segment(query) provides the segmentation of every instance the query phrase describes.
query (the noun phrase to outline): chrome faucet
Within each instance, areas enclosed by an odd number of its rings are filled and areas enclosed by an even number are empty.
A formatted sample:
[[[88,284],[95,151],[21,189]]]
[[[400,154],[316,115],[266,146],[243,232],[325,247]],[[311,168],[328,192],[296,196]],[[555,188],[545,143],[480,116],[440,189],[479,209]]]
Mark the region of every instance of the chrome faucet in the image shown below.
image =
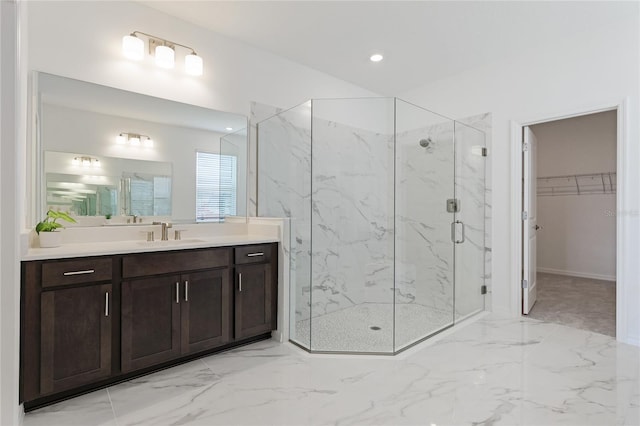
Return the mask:
[[[161,236],[161,240],[164,241],[168,241],[168,229],[172,227],[172,224],[167,222],[153,222],[153,225],[161,225],[162,229]]]

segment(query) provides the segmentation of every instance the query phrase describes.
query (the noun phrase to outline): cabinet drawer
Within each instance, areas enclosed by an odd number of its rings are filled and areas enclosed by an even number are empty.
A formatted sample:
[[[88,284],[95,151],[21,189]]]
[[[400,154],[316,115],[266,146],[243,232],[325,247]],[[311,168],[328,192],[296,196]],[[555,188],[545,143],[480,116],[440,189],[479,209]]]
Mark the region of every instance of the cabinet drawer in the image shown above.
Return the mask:
[[[263,245],[258,245],[240,246],[235,248],[235,264],[243,264],[256,263],[269,262],[271,259],[272,244],[261,244]]]
[[[222,267],[228,267],[230,263],[230,249],[216,249],[210,250],[170,252],[149,253],[134,255],[127,255],[123,258],[122,265],[122,273],[124,278],[155,275],[173,273],[180,273],[185,271],[207,269]]]
[[[110,258],[91,258],[66,260],[47,262],[42,264],[42,288],[57,286],[90,282],[107,281],[112,281],[112,259]]]

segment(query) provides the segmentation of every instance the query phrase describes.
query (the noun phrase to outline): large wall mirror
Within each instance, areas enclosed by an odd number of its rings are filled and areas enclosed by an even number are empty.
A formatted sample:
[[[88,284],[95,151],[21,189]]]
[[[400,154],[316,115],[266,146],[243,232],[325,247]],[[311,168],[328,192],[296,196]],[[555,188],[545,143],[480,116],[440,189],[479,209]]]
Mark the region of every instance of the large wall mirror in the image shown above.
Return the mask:
[[[34,91],[37,95],[35,164],[36,182],[34,205],[38,221],[49,208],[71,212],[82,226],[145,223],[162,218],[177,222],[216,222],[227,216],[246,216],[247,182],[247,120],[245,116],[203,108],[40,72],[34,72]]]

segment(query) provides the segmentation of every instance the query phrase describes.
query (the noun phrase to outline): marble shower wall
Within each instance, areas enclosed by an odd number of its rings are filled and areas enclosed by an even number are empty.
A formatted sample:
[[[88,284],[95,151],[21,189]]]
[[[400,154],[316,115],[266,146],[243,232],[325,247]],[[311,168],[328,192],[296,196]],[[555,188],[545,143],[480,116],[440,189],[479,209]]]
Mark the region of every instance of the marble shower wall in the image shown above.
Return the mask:
[[[454,180],[453,121],[439,118],[428,112],[410,111],[399,104],[397,121],[399,125],[396,141],[396,280],[396,305],[413,304],[424,306],[429,309],[416,311],[425,316],[422,320],[423,328],[404,332],[402,342],[396,337],[396,350],[442,328],[453,322],[454,286],[454,248],[451,239],[451,224],[454,216],[446,211],[446,201],[454,195]],[[436,122],[420,129],[403,130],[408,127],[403,119],[402,113],[418,113],[424,123]],[[398,309],[396,313],[396,329],[406,328]],[[420,145],[420,140],[430,140],[426,148]]]
[[[394,213],[393,170],[394,165],[393,128],[393,103],[392,97],[371,99],[313,100],[312,167],[312,316],[316,317],[349,307],[366,303],[393,303],[394,229],[393,223]],[[393,316],[377,318],[378,326],[389,328],[393,327]],[[367,126],[366,130],[355,126]]]
[[[291,339],[296,340],[309,341],[309,336],[296,336],[295,322],[310,318],[311,270],[311,115],[310,101],[260,122],[257,126],[257,162],[253,163],[260,172],[257,176],[257,215],[261,217],[285,217],[290,219],[290,264],[289,279],[290,285],[289,304],[291,324],[289,330]]]
[[[375,130],[357,128],[364,120],[336,119],[330,101],[315,100],[312,120],[310,104],[303,104],[259,124],[259,161],[250,161],[250,175],[260,171],[256,193],[250,190],[249,200],[258,200],[258,216],[291,217],[292,248],[291,273],[291,318],[298,322],[364,303],[394,303],[394,237],[395,239],[395,303],[424,305],[436,314],[424,319],[427,329],[404,335],[413,337],[405,342],[396,342],[396,348],[453,322],[453,281],[454,265],[450,229],[453,215],[446,212],[446,199],[453,197],[454,186],[453,165],[453,122],[409,104],[400,108],[402,101],[398,101],[396,148],[396,187],[394,212],[394,164],[393,127],[378,121],[370,123]],[[467,243],[456,247],[458,259],[456,271],[456,319],[484,306],[484,297],[478,293],[483,277],[490,278],[489,228],[483,225],[491,222],[482,211],[490,212],[490,187],[483,189],[484,170],[477,161],[487,161],[471,150],[484,144],[482,133],[458,123],[456,143],[461,148],[456,156],[457,182],[455,189],[464,204],[459,217],[465,221]],[[279,112],[276,108],[253,104],[252,121]],[[468,124],[490,130],[490,114],[465,119]],[[425,149],[418,144],[423,137],[431,137],[434,143]],[[385,325],[392,325],[393,317],[378,320]],[[406,114],[418,117],[403,121],[403,108]],[[396,327],[402,327],[401,318],[396,318]],[[309,335],[300,339],[309,342]],[[313,147],[310,141],[313,127]]]

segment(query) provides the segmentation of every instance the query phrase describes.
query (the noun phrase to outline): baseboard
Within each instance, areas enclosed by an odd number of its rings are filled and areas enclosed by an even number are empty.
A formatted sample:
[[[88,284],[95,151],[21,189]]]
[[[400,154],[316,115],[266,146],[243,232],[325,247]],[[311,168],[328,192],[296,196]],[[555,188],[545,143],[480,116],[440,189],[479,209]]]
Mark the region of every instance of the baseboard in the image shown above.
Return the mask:
[[[616,277],[614,276],[595,274],[579,272],[571,271],[561,270],[550,268],[544,268],[538,267],[536,272],[548,273],[560,275],[577,277],[593,279],[616,282]]]
[[[631,337],[628,336],[626,339],[620,340],[624,343],[635,346],[640,347],[640,339]]]

